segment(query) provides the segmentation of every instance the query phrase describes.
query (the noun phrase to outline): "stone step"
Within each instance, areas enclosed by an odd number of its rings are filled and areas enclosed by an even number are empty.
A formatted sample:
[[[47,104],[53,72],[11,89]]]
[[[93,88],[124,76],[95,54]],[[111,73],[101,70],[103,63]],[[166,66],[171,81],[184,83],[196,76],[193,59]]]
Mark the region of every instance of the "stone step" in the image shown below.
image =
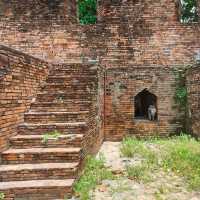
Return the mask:
[[[82,69],[55,69],[51,71],[50,70],[49,77],[54,76],[78,76],[76,75],[87,77],[97,76],[97,72],[96,70],[94,71]]]
[[[56,65],[53,69],[52,71],[55,71],[60,70],[58,71],[62,70],[73,71],[79,72],[77,71],[92,71],[90,72],[95,71],[96,73],[98,66],[95,64],[91,64],[87,63],[89,64],[83,63],[85,64],[81,63],[71,63],[67,64],[64,64]]]
[[[49,179],[45,180],[40,180],[20,181],[0,182],[0,191],[4,193],[5,195],[5,200],[48,200],[59,199],[64,199],[72,193],[72,188],[75,180],[74,179],[70,179],[62,180],[57,179],[51,180],[53,179]]]
[[[5,164],[22,164],[39,163],[43,163],[62,162],[76,162],[80,161],[80,148],[75,148],[69,147],[71,148],[39,148],[19,149],[14,149],[12,148],[2,152],[2,163]]]
[[[41,147],[45,148],[62,147],[60,148],[69,147],[80,147],[82,146],[83,136],[82,134],[77,134],[59,135],[57,138],[51,137],[50,132],[49,135],[50,136],[47,136],[48,133],[47,133],[43,135],[18,135],[10,138],[10,146],[11,144],[12,148],[18,149],[23,148],[37,148]],[[45,138],[47,137],[49,137],[50,138]]]
[[[74,85],[69,83],[69,85],[60,83],[49,83],[44,85],[43,85],[42,89],[42,93],[46,93],[58,91],[57,92],[73,93],[72,94],[75,92],[77,93],[75,94],[82,94],[80,95],[87,94],[88,94],[88,95],[94,91],[94,89],[95,85],[89,84],[91,85],[87,84],[83,85],[84,84],[75,83]]]
[[[79,112],[29,112],[24,114],[24,121],[28,123],[44,123],[69,122],[81,122],[86,120],[88,116],[89,112],[90,111],[83,111]]]
[[[37,94],[37,102],[47,102],[45,101],[52,102],[58,102],[73,101],[82,100],[86,101],[90,101],[92,97],[90,96],[92,95],[87,95],[90,93],[85,93],[83,92],[79,93],[75,91],[71,92],[67,91],[67,92],[60,91],[62,92],[57,91],[55,92],[56,91],[49,93],[42,92]]]
[[[95,75],[79,74],[72,74],[70,75],[52,75],[48,76],[48,78],[46,82],[49,83],[76,83],[76,82],[81,83],[89,83],[95,81],[97,81],[97,76]]]
[[[13,181],[18,181],[35,180],[56,179],[63,179],[74,178],[77,174],[77,172],[79,164],[76,162],[72,163],[49,163],[29,164],[8,165],[0,165],[0,182]]]
[[[89,101],[78,101],[72,102],[74,101],[69,101],[67,102],[35,102],[31,104],[31,111],[47,112],[51,112],[58,111],[58,110],[62,112],[70,112],[75,111],[73,112],[88,111],[90,108],[91,102]]]
[[[36,135],[40,134],[42,135],[53,131],[57,131],[61,133],[66,135],[69,134],[84,134],[87,132],[88,128],[87,124],[86,122],[82,122],[64,123],[49,123],[49,122],[45,124],[39,123],[41,124],[24,123],[19,125],[18,128],[18,133],[22,135]]]
[[[88,77],[97,76],[98,71],[96,70],[92,70],[83,68],[77,69],[79,68],[72,68],[74,69],[70,68],[57,68],[52,70],[51,70],[49,74],[49,76],[73,76],[71,77],[75,76],[73,77],[78,76],[83,76]]]

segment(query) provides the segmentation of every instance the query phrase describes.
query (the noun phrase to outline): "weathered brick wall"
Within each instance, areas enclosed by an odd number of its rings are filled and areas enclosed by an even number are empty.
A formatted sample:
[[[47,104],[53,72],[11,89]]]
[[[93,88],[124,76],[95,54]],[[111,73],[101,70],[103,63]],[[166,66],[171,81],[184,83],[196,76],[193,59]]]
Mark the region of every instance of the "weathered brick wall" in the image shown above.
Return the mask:
[[[23,121],[24,116],[24,112],[28,109],[32,99],[37,93],[39,91],[39,87],[45,80],[47,76],[48,72],[48,64],[42,61],[21,53],[12,50],[3,46],[0,46],[0,108],[0,151],[7,146],[7,142],[9,137],[16,134],[16,129],[17,125]]]
[[[54,63],[58,63],[73,62],[81,62],[80,41],[79,42],[81,32],[79,27],[74,23],[77,21],[76,16],[76,5],[74,0],[69,0],[53,1],[47,0],[43,1],[39,0],[36,1],[32,0],[27,1],[23,0],[21,1],[13,0],[8,2],[6,1],[0,1],[0,43],[12,47],[12,48],[29,54],[33,56],[44,60],[53,61]]]
[[[106,85],[111,92],[106,93],[105,124],[105,131],[106,139],[113,140],[121,139],[124,134],[128,133],[136,135],[148,135],[153,134],[166,135],[173,134],[180,125],[181,117],[178,111],[172,108],[176,106],[174,101],[175,89],[173,73],[163,69],[171,69],[188,65],[193,65],[195,62],[195,55],[200,49],[200,28],[199,23],[189,24],[181,24],[179,21],[178,10],[176,1],[170,0],[155,1],[150,0],[122,1],[114,1],[108,0],[106,1],[99,1],[99,23],[98,28],[103,34],[103,38],[99,39],[99,44],[93,45],[98,47],[96,51],[99,57],[101,65],[107,67]],[[141,91],[145,88],[150,88],[153,87],[153,93],[157,95],[158,99],[158,122],[154,123],[147,121],[138,121],[133,119],[134,113],[134,106],[132,98],[138,93],[137,88]],[[158,80],[152,85],[151,76]],[[92,35],[92,31],[87,30],[88,37]]]
[[[200,107],[200,69],[200,65],[196,65],[198,66],[194,67],[187,71],[186,76],[186,81],[188,96],[188,121],[187,123],[188,127],[188,132],[190,132],[196,136],[200,137],[200,111],[199,113]]]
[[[0,15],[2,20],[2,18],[6,21],[11,23],[16,22],[17,22],[24,32],[25,31],[30,30],[36,26],[36,25],[44,28],[48,25],[53,24],[51,23],[55,22],[59,24],[64,24],[68,23],[68,24],[76,22],[77,18],[76,7],[76,1],[72,0],[53,0],[55,1],[49,0],[20,0],[20,2],[17,0],[12,0],[8,1],[6,0],[2,0],[0,3]]]
[[[102,58],[102,64],[108,67],[121,66],[125,67],[129,65],[136,66],[150,65],[153,66],[173,67],[175,65],[182,65],[194,63],[194,55],[196,51],[200,49],[199,24],[181,24],[178,20],[176,1],[172,0],[144,0],[146,1],[140,0],[133,1],[129,0],[125,1],[114,1],[109,0],[105,1],[100,1],[99,10],[99,21],[105,25],[104,32],[106,51]]]
[[[40,6],[36,8],[34,12],[27,18],[18,11],[14,13],[16,18],[10,17],[9,13],[13,13],[12,9],[1,16],[0,21],[0,33],[1,43],[9,45],[13,48],[37,57],[56,63],[79,62],[93,62],[93,60],[99,60],[99,64],[109,70],[106,82],[106,86],[111,82],[117,82],[115,75],[119,73],[119,69],[123,68],[123,73],[133,73],[139,77],[141,81],[128,78],[124,84],[126,88],[135,88],[135,82],[140,82],[140,85],[146,85],[147,89],[151,84],[151,80],[147,83],[143,76],[143,72],[147,73],[152,70],[159,75],[164,73],[162,69],[169,68],[175,68],[195,63],[195,55],[200,49],[200,28],[199,24],[181,24],[178,20],[178,9],[175,0],[124,0],[103,0],[99,1],[98,20],[98,24],[90,26],[82,26],[74,24],[75,20],[71,19],[67,13],[62,19],[64,6],[63,1],[52,11],[46,4],[42,10],[44,14],[38,16]],[[167,76],[170,81],[164,80],[167,86],[163,85],[163,91],[170,94],[170,97],[165,97],[160,88],[155,90],[160,92],[165,99],[166,107],[162,106],[161,120],[158,124],[146,122],[132,124],[131,117],[134,113],[131,108],[132,104],[129,100],[127,115],[125,113],[123,101],[116,106],[117,112],[113,109],[113,105],[110,99],[116,98],[114,93],[106,97],[106,104],[105,130],[107,139],[120,138],[127,130],[138,135],[143,128],[148,127],[148,132],[158,132],[162,135],[175,131],[175,127],[180,126],[173,122],[176,115],[167,109],[174,106],[172,99],[175,87],[169,84],[174,77],[166,72]],[[73,12],[72,16],[75,16],[75,1],[71,3]],[[120,118],[118,113],[121,113],[126,117]],[[167,117],[163,117],[165,113],[171,112]],[[162,85],[162,80],[156,83]],[[29,11],[30,7],[24,10]],[[133,95],[137,92],[133,91]],[[176,118],[180,117],[177,114]],[[146,128],[144,133],[147,133]]]
[[[107,70],[106,75],[106,85],[105,108],[105,138],[108,140],[120,140],[124,135],[128,134],[142,137],[146,137],[155,135],[160,136],[166,136],[175,133],[177,128],[180,127],[180,124],[176,123],[177,119],[177,109],[173,107],[175,104],[174,100],[175,90],[175,79],[173,74],[171,70],[165,68],[158,70],[155,68],[149,68],[139,67],[137,68],[125,68],[111,69]],[[146,89],[157,97],[157,103],[158,121],[152,121],[141,119],[136,119],[134,115],[135,111],[134,103],[135,97],[138,93]]]

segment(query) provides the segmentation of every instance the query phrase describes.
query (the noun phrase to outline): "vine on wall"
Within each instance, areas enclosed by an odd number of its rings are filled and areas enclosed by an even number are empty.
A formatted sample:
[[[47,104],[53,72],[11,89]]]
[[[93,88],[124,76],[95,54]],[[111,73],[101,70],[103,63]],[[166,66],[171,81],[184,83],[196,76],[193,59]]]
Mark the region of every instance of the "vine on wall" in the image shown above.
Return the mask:
[[[185,111],[186,110],[187,102],[187,89],[185,83],[185,73],[187,69],[188,68],[175,68],[177,69],[173,69],[174,75],[175,75],[176,85],[175,100],[176,102],[179,106],[182,111]]]

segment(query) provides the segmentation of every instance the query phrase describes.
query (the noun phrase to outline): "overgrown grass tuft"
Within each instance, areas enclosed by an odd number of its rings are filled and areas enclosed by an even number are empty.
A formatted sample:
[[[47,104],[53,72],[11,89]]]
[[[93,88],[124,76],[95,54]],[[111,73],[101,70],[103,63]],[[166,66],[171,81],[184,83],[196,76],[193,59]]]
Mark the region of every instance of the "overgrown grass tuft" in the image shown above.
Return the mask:
[[[49,141],[47,140],[54,139],[58,139],[61,135],[61,133],[56,130],[53,131],[48,133],[45,133],[42,138],[42,142],[45,144]]]
[[[141,180],[147,175],[155,169],[163,169],[167,171],[172,171],[181,176],[185,177],[189,185],[189,188],[195,190],[200,190],[200,143],[193,138],[187,135],[183,135],[165,139],[159,139],[147,141],[135,139],[130,137],[123,140],[121,150],[122,156],[129,157],[139,156],[144,159],[140,166],[127,166],[127,173],[129,177],[133,177],[137,180]],[[160,153],[152,151],[147,144],[160,145],[159,152]],[[157,161],[160,160],[160,162]]]
[[[0,200],[4,200],[5,198],[5,194],[2,192],[0,192]]]
[[[143,165],[129,166],[126,167],[127,174],[129,178],[129,179],[133,179],[139,182],[141,181],[144,182],[149,182],[151,179],[150,174],[149,176],[147,165],[146,167],[143,163]]]
[[[75,183],[74,189],[75,193],[79,196],[81,200],[88,200],[90,199],[89,192],[102,182],[102,180],[109,179],[113,179],[114,177],[111,171],[109,171],[104,165],[105,158],[101,155],[99,158],[100,159],[93,158],[95,157],[89,156],[86,160],[86,165],[82,176],[76,184]]]
[[[145,141],[136,139],[135,137],[127,137],[122,141],[122,145],[120,150],[122,154],[122,156],[132,158],[130,157],[138,156],[142,158],[146,164],[147,165],[150,167],[157,165],[158,159],[156,153],[149,149],[147,145],[145,145]]]

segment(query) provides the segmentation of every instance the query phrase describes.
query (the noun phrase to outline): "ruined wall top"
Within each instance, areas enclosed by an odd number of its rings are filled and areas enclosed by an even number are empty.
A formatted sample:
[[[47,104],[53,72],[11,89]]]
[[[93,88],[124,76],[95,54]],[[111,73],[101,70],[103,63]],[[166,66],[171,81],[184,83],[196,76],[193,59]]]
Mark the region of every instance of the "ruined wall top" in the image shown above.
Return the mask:
[[[131,24],[131,22],[141,20],[148,21],[153,24],[160,25],[171,24],[175,22],[178,22],[178,17],[177,0],[100,0],[98,1],[99,9],[98,13],[99,17],[99,21],[103,22],[107,24],[116,24],[120,22],[127,23]]]
[[[0,21],[4,20],[10,22],[17,22],[23,24],[27,24],[25,25],[39,23],[43,26],[45,25],[48,26],[50,22],[55,21],[57,22],[55,23],[72,23],[76,21],[76,4],[74,0],[19,0],[1,0],[0,3]]]

